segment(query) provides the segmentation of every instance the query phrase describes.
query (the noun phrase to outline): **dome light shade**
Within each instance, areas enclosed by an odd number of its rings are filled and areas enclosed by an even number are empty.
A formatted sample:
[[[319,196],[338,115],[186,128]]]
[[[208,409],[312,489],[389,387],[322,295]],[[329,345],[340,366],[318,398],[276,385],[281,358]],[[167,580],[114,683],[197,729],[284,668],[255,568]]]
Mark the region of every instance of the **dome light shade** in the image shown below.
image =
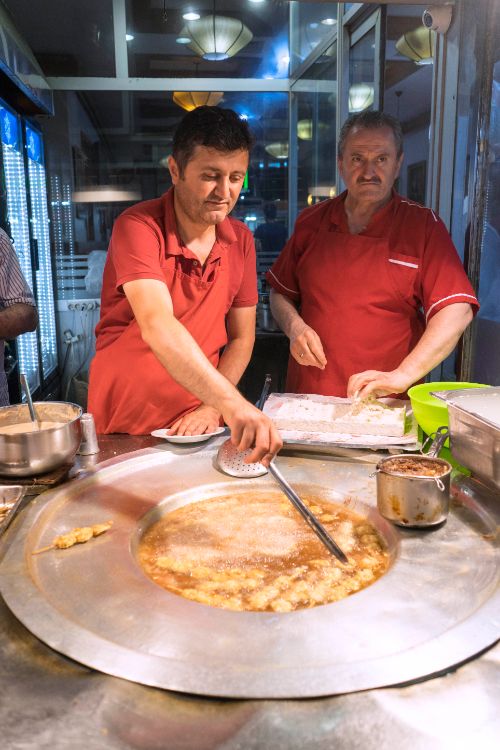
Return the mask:
[[[302,140],[312,140],[313,126],[312,119],[302,119],[297,122],[297,133],[298,137]]]
[[[288,143],[277,142],[269,144],[265,147],[266,152],[272,156],[277,159],[283,159],[283,160],[288,158]]]
[[[187,111],[191,111],[201,106],[216,106],[221,100],[223,96],[223,92],[208,92],[202,91],[198,92],[194,91],[188,92],[183,92],[175,91],[172,96],[174,102]]]
[[[197,21],[188,23],[181,31],[180,36],[188,36],[191,40],[187,46],[197,54],[207,60],[216,61],[226,59],[236,54],[252,40],[253,34],[242,22],[234,18],[216,15],[208,15]]]
[[[435,50],[435,32],[423,26],[417,28],[402,35],[395,44],[396,48],[400,54],[420,65],[432,64]]]
[[[374,101],[374,88],[372,84],[364,83],[355,83],[350,86],[349,91],[349,112],[351,113],[363,111],[372,105]]]

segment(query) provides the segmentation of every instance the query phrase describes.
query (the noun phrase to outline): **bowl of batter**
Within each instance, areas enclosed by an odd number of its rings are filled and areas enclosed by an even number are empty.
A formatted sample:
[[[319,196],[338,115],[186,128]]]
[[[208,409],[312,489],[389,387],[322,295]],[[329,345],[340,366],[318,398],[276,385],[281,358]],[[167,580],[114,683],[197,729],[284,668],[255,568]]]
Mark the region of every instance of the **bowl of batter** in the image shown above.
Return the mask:
[[[24,404],[13,405],[0,408],[0,475],[20,477],[43,474],[72,461],[80,444],[81,436],[81,428],[80,419],[83,411],[80,406],[66,402],[47,401],[34,403],[38,422],[33,422],[30,418],[28,406]]]

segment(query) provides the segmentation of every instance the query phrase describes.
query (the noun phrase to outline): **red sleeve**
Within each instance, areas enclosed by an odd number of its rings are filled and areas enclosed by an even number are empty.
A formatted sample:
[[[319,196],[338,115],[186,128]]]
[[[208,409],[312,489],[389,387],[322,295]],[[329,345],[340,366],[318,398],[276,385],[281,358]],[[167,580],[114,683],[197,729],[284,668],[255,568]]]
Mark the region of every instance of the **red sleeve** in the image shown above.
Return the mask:
[[[231,304],[232,307],[252,307],[256,305],[258,301],[255,245],[252,234],[249,230],[244,230],[238,238],[239,244],[242,251],[241,255],[243,268],[240,286]]]
[[[462,302],[469,303],[475,315],[479,308],[479,303],[466,274],[459,256],[453,244],[447,229],[443,222],[435,216],[433,212],[429,212],[429,220],[428,235],[423,259],[422,280],[422,299],[425,315],[427,321],[440,310],[449,305]]]
[[[160,262],[162,243],[159,231],[150,224],[139,217],[125,213],[118,217],[114,224],[110,248],[110,252],[116,275],[116,288],[120,290],[125,282],[140,279],[157,279],[165,283],[165,276],[161,269]]]
[[[266,274],[266,279],[271,287],[281,294],[296,302],[300,301],[300,288],[296,274],[297,262],[297,247],[296,232],[294,232],[281,252],[279,256],[270,269]]]

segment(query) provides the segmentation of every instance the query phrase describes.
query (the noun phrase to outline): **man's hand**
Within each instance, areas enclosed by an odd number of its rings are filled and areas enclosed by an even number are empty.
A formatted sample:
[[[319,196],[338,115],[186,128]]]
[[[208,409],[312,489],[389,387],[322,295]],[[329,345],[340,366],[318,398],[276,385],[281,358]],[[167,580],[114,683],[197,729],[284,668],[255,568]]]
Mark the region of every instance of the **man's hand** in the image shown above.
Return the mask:
[[[295,360],[301,365],[317,367],[324,371],[327,362],[320,337],[300,316],[295,303],[272,288],[270,297],[271,311],[275,319],[290,341],[290,351]]]
[[[213,432],[219,427],[221,414],[212,407],[202,404],[195,410],[185,415],[174,423],[169,430],[169,435],[198,435]]]
[[[228,409],[223,409],[223,416],[231,431],[231,441],[240,451],[253,448],[252,453],[245,459],[245,463],[260,462],[267,467],[275,454],[279,452],[283,444],[278,431],[271,420],[259,410],[242,397],[238,402],[230,405]]]
[[[351,376],[348,383],[347,390],[347,396],[351,398],[355,397],[360,398],[365,398],[371,395],[376,397],[405,392],[415,381],[407,375],[398,370],[387,372],[373,370],[369,370]]]
[[[301,365],[317,367],[322,370],[326,368],[327,361],[320,338],[317,333],[300,319],[300,324],[293,325],[293,330],[290,337],[290,351],[295,360]]]

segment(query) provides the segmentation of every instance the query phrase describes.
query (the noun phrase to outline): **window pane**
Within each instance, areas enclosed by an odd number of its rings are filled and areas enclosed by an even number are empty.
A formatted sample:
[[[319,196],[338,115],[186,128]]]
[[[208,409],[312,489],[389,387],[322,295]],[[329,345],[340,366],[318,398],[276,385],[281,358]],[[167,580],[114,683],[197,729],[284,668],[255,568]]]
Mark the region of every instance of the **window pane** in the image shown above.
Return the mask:
[[[336,193],[335,175],[336,153],[337,50],[336,42],[317,61],[295,88],[298,101],[297,133],[298,155],[298,185],[297,206],[299,211],[304,208],[327,198],[333,197]]]
[[[321,42],[331,37],[337,27],[337,5],[332,3],[296,3],[296,11],[292,17],[294,21],[294,27],[292,31],[292,56],[291,64],[292,70],[297,68]]]
[[[350,47],[349,56],[349,112],[352,113],[372,108],[374,99],[375,73],[375,28],[372,28],[358,41]]]

